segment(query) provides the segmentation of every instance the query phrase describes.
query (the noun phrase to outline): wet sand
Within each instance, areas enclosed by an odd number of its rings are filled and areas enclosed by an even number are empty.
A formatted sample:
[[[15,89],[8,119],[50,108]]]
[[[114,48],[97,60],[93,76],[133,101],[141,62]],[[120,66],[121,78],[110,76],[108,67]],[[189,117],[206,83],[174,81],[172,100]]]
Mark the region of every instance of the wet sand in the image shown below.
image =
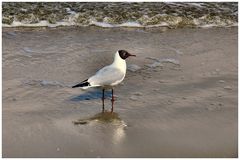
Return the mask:
[[[237,28],[182,29],[162,31],[161,29],[123,29],[118,28],[104,29],[93,27],[80,28],[26,29],[3,28],[3,35],[3,118],[3,157],[238,157],[238,127],[237,120],[238,112],[237,85],[238,81],[237,70],[238,66],[237,61]],[[113,55],[117,49],[125,49],[132,53],[137,54],[137,58],[131,58],[127,62],[133,70],[128,70],[123,84],[115,88],[116,101],[114,105],[114,114],[107,112],[101,115],[101,93],[98,89],[85,92],[79,89],[72,89],[71,86],[93,74],[100,68],[112,62]],[[106,107],[109,111],[111,107],[110,92],[107,93]]]

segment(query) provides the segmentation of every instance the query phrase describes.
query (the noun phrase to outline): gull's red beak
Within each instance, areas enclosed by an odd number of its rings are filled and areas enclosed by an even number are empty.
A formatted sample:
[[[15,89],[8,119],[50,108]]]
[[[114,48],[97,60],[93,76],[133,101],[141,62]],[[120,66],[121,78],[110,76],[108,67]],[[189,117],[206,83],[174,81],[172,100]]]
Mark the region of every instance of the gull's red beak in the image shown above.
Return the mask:
[[[130,54],[129,55],[129,56],[133,56],[136,57],[136,55]]]

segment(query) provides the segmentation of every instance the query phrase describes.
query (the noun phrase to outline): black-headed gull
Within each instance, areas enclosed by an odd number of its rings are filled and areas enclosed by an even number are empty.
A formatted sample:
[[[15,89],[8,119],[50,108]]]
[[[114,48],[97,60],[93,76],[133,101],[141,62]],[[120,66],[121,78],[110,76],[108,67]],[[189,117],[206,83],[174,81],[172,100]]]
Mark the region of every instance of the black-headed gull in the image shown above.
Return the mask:
[[[113,90],[114,86],[115,86],[122,82],[126,74],[126,70],[127,68],[125,59],[126,59],[131,56],[135,56],[137,55],[133,55],[124,50],[118,50],[115,54],[114,60],[112,64],[104,67],[98,71],[97,70],[96,74],[78,84],[71,87],[74,88],[79,87],[83,89],[86,89],[94,87],[98,87],[102,88],[102,109],[104,112],[104,93],[105,89],[111,89],[112,91],[112,100],[111,98],[112,105],[111,112],[113,112],[113,101],[114,103]]]

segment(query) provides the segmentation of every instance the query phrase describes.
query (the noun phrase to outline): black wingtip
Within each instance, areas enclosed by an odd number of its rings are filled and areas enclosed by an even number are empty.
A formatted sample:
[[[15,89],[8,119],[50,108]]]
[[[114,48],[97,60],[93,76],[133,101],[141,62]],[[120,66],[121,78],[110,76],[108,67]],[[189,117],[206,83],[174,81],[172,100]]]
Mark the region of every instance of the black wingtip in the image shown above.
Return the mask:
[[[72,86],[72,88],[82,87],[89,86],[90,86],[90,83],[86,81],[88,81],[88,79],[87,79],[82,82],[76,85]]]
[[[78,86],[74,85],[76,86],[72,86],[72,88],[76,88]]]

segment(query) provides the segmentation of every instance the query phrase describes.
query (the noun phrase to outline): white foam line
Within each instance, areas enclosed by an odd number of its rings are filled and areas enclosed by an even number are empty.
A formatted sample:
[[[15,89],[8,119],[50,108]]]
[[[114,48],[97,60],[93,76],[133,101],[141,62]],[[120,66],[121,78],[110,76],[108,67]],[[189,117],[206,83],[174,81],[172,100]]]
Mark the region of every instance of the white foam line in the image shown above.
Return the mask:
[[[27,24],[17,21],[12,21],[14,22],[10,25],[6,24],[3,24],[3,27],[50,27],[65,26],[71,26],[76,25],[68,22],[58,22],[55,24],[51,24],[47,21],[40,21],[39,23]]]
[[[3,27],[49,27],[68,26],[88,26],[93,25],[105,28],[124,27],[130,27],[135,28],[133,27],[140,28],[148,28],[161,27],[165,27],[172,28],[167,23],[163,23],[154,25],[150,25],[144,26],[137,22],[127,22],[120,24],[111,24],[104,22],[99,22],[92,20],[89,25],[82,25],[75,23],[73,20],[69,19],[71,20],[67,21],[58,22],[54,24],[52,24],[45,20],[41,21],[38,23],[28,24],[17,21],[12,21],[14,22],[10,25],[6,24],[2,24]],[[230,25],[224,25],[210,24],[200,25],[195,22],[196,26],[197,27],[201,28],[220,27],[227,27],[238,26],[238,23],[234,23]]]

